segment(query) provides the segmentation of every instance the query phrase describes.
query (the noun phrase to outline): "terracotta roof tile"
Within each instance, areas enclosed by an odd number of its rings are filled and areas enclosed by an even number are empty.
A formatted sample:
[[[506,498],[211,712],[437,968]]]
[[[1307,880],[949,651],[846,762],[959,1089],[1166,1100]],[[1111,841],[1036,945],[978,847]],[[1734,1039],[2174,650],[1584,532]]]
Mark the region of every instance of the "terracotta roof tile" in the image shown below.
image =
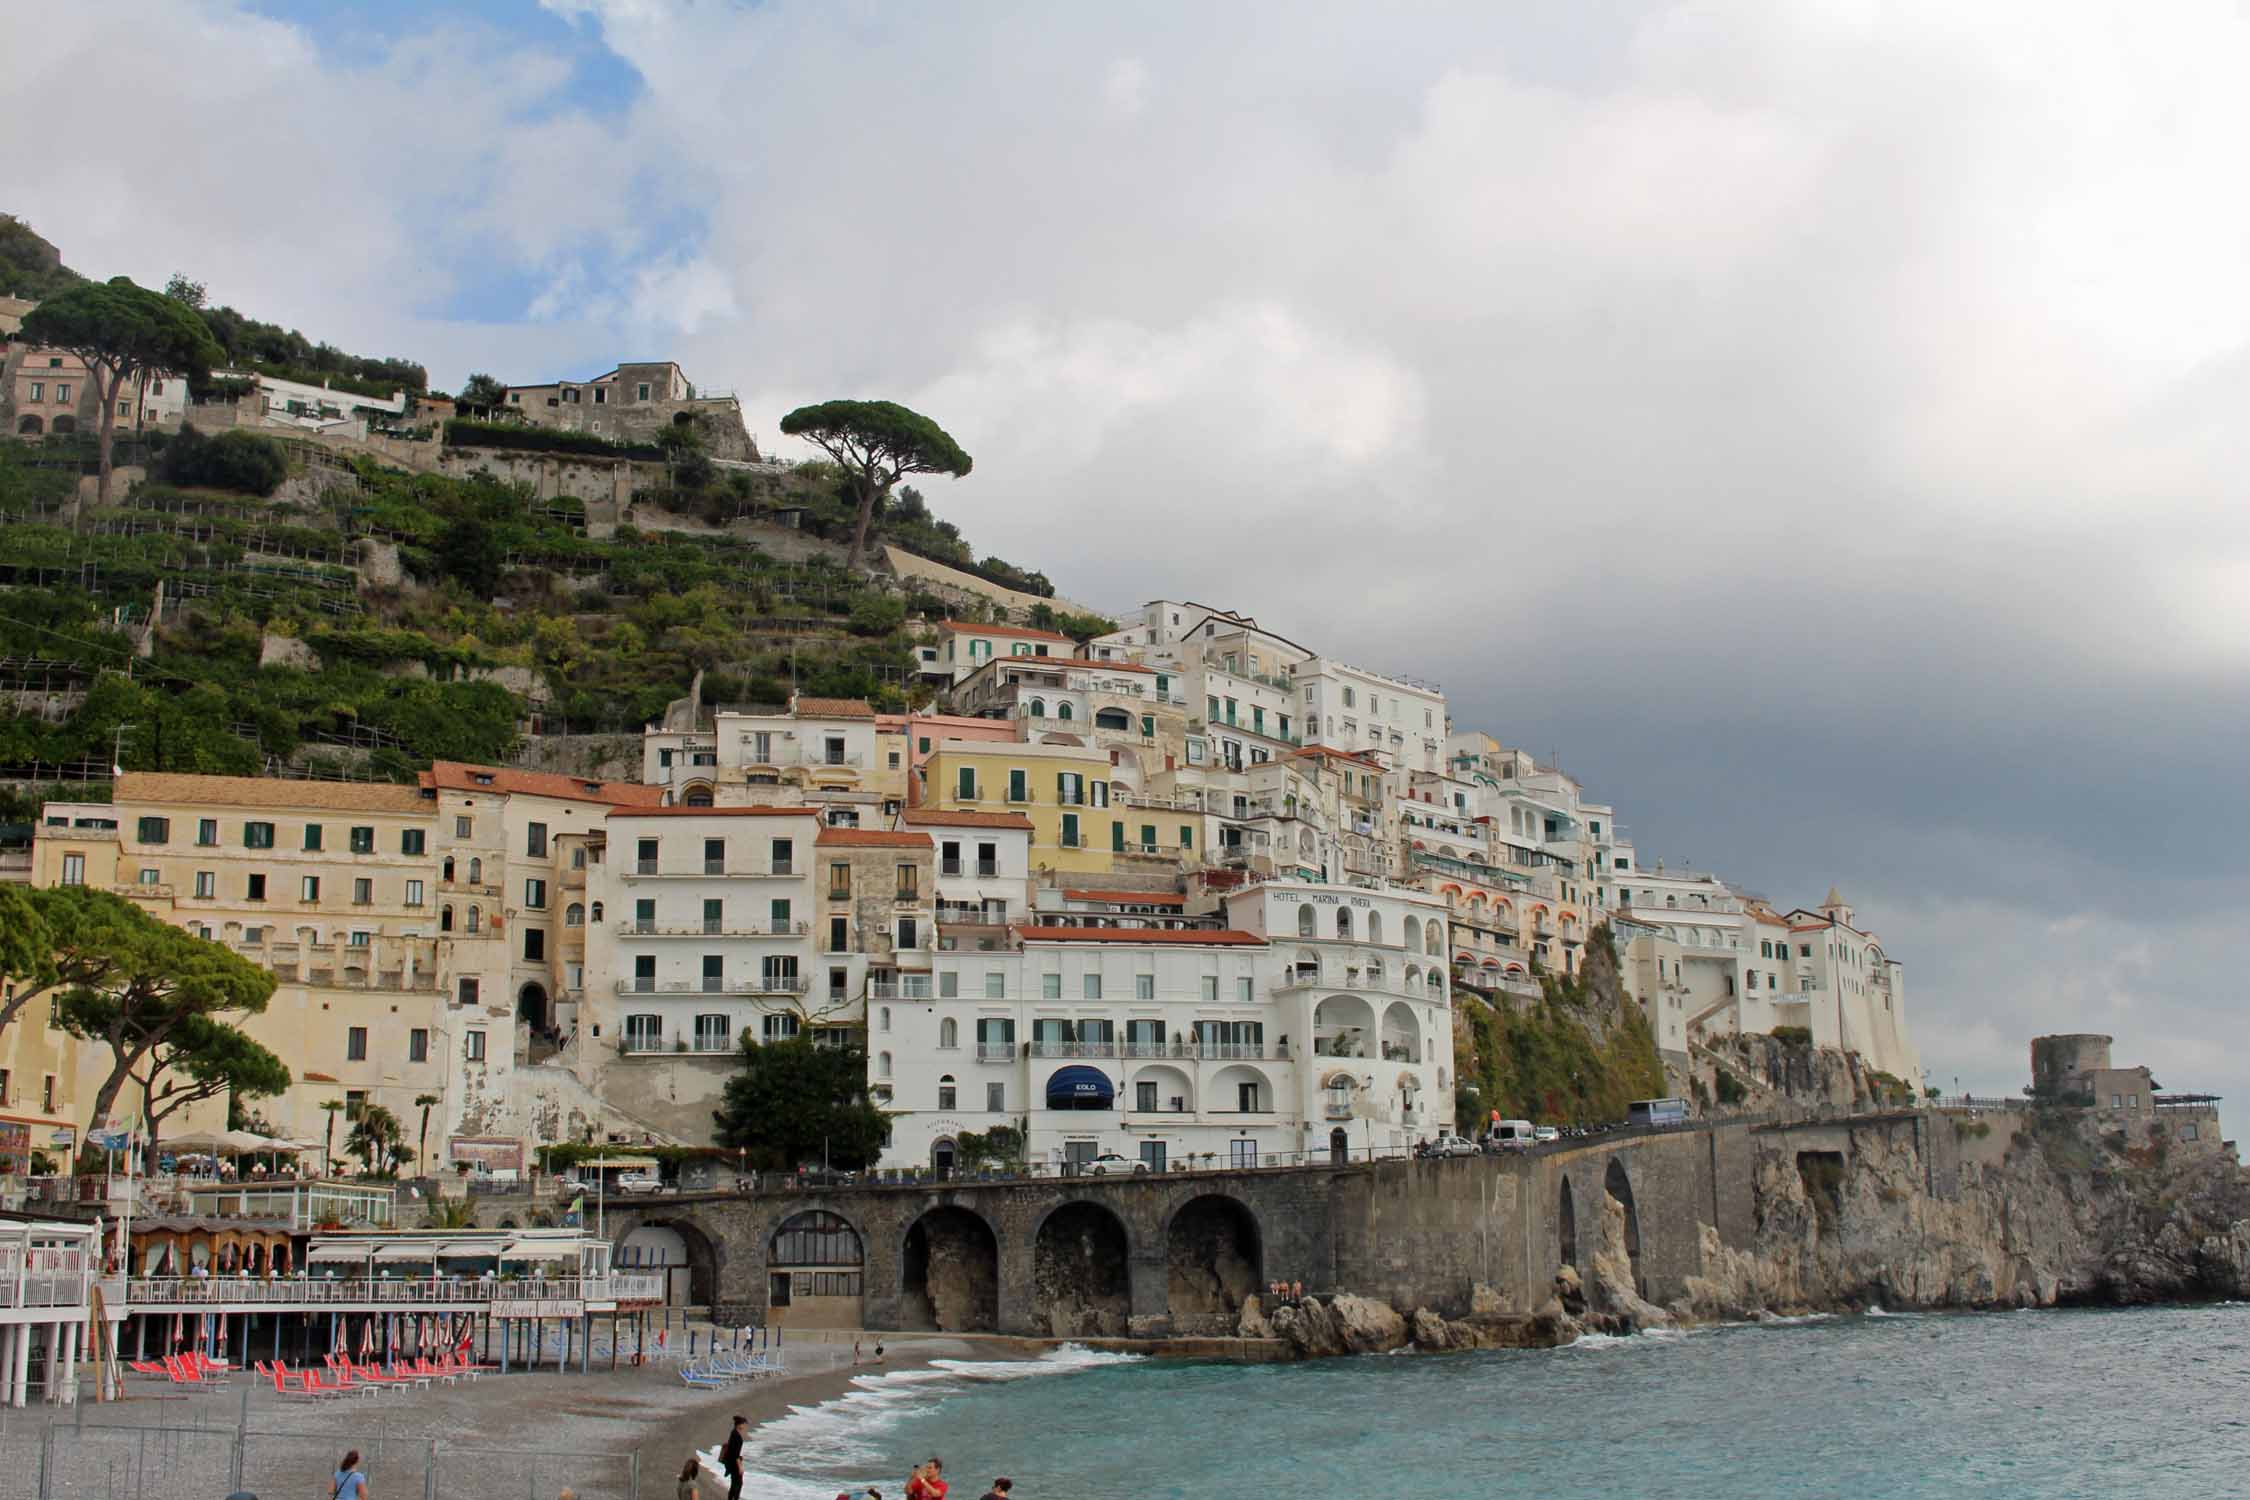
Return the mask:
[[[439,761],[424,776],[424,785],[452,791],[531,795],[564,800],[605,803],[614,806],[656,806],[662,804],[663,788],[628,782],[606,781],[549,773]]]
[[[1019,813],[998,813],[916,807],[905,810],[902,815],[904,821],[911,824],[932,826],[985,828],[1029,831],[1034,827],[1028,817]]]
[[[841,827],[823,827],[815,843],[821,846],[908,847],[927,849],[935,846],[928,834],[908,831]]]
[[[435,813],[435,806],[417,787],[388,783],[345,783],[286,778],[237,777],[178,773],[128,772],[117,778],[112,796],[115,803],[179,803],[260,808],[299,808],[372,812]]]
[[[1048,631],[1001,625],[982,625],[949,619],[940,624],[940,630],[966,634],[978,634],[1058,642],[1075,647],[1076,643],[1070,637]]]
[[[1092,928],[1082,927],[1022,926],[1015,930],[1022,941],[1069,941],[1217,946],[1266,946],[1266,939],[1247,931],[1214,929]]]
[[[794,703],[796,715],[803,717],[872,719],[876,714],[870,703],[857,699],[818,698],[799,696]]]
[[[1114,903],[1132,903],[1148,905],[1184,905],[1184,896],[1172,893],[1065,889],[1062,894],[1068,900]]]
[[[609,816],[613,819],[636,819],[650,817],[781,817],[818,818],[819,810],[813,806],[794,805],[693,806],[676,806],[613,808]]]

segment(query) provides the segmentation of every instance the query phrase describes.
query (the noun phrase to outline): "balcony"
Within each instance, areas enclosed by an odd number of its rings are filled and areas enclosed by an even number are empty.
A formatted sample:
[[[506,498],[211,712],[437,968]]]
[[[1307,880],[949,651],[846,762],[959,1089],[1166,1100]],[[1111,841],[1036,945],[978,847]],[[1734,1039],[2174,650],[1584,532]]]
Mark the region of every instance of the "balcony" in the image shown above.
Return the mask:
[[[976,1046],[976,1054],[978,1062],[1012,1062],[1016,1055],[1016,1046],[1011,1043],[998,1043],[978,1042]]]
[[[800,995],[806,992],[808,982],[803,976],[759,974],[673,980],[642,977],[621,978],[615,982],[615,994],[622,995],[662,996],[713,995]]]
[[[690,1055],[695,1056],[728,1056],[738,1051],[737,1044],[730,1038],[721,1039],[708,1034],[667,1039],[642,1035],[627,1035],[619,1041],[618,1050],[622,1056]]]
[[[816,749],[805,752],[800,764],[818,769],[853,770],[863,768],[864,756],[858,753],[832,753]]]
[[[868,982],[867,997],[874,1000],[930,1000],[936,998],[926,975],[905,981],[872,979]]]
[[[940,862],[940,874],[949,877],[968,877],[982,879],[995,879],[999,877],[999,866],[997,861],[978,861],[946,860]]]
[[[761,868],[718,861],[699,860],[689,864],[667,867],[654,860],[634,860],[627,878],[728,878],[732,879],[795,878],[801,874],[790,861]]]
[[[149,899],[171,899],[176,895],[175,886],[168,884],[144,883],[116,883],[109,887],[110,893],[123,897]]]
[[[674,937],[785,937],[807,935],[810,924],[804,920],[791,923],[725,921],[688,924],[665,924],[657,921],[628,918],[613,923],[620,935]]]
[[[1033,1040],[1028,1045],[1030,1058],[1041,1059],[1111,1058],[1118,1055],[1118,1044],[1114,1041],[1071,1041]]]

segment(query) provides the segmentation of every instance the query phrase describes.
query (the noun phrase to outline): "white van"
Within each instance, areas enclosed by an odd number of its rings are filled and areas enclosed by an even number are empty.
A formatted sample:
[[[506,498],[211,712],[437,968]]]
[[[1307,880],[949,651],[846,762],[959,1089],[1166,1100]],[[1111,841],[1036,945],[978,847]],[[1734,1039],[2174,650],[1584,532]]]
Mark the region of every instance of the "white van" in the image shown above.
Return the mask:
[[[1504,1150],[1528,1150],[1535,1142],[1535,1128],[1532,1122],[1524,1120],[1502,1120],[1495,1125],[1490,1138],[1493,1144]]]

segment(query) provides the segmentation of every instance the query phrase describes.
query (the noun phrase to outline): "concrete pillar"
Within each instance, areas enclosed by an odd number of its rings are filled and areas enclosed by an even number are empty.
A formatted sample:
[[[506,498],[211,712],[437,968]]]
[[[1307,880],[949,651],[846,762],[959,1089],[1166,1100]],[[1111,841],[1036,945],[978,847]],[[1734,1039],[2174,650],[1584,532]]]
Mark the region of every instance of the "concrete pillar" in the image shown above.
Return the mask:
[[[22,1334],[22,1325],[18,1324],[0,1325],[0,1406],[12,1406],[17,1404],[14,1397],[15,1346]]]
[[[65,1325],[62,1396],[64,1404],[73,1404],[77,1401],[78,1385],[78,1367],[81,1351],[81,1345],[86,1325],[79,1323]]]

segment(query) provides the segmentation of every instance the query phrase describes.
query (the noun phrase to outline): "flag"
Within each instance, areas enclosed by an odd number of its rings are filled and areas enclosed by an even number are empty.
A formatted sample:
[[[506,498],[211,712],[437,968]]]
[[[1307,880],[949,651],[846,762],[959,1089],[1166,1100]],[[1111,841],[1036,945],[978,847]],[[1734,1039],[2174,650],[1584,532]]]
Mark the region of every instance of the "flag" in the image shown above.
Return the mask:
[[[89,1145],[107,1151],[122,1151],[128,1149],[132,1140],[132,1132],[128,1129],[119,1128],[106,1130],[89,1131],[87,1138]]]

